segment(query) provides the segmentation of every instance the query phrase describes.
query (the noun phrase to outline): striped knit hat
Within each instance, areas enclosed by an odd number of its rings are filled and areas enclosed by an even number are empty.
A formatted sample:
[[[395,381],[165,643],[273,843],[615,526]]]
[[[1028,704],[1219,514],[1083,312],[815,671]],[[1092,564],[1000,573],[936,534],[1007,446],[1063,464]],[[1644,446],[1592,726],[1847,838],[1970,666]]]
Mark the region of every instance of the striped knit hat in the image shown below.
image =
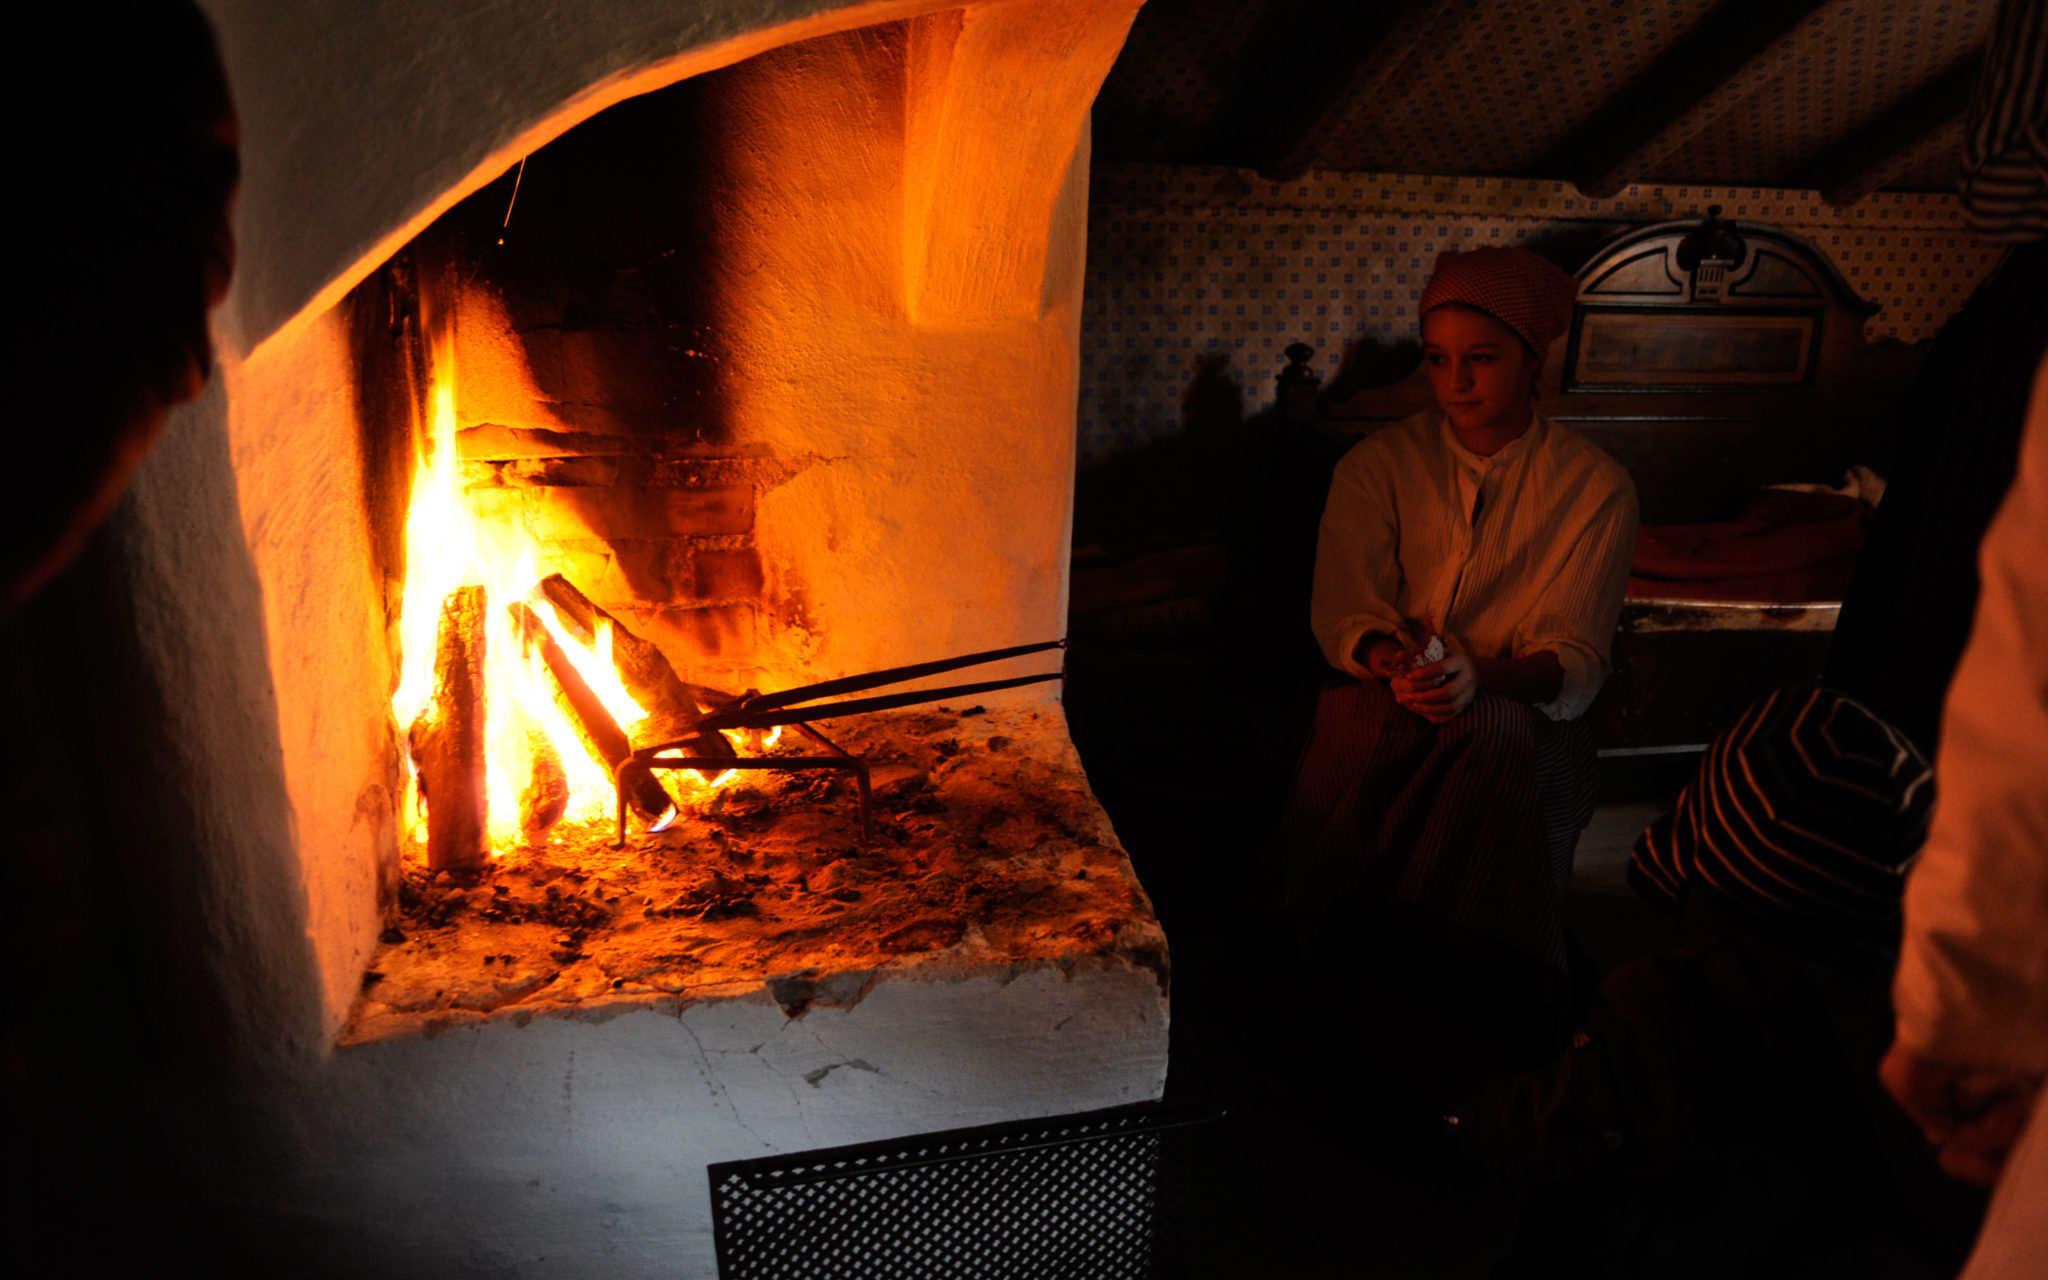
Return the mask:
[[[1857,702],[1829,689],[1784,689],[1751,706],[1709,746],[1693,781],[1680,793],[1675,810],[1646,829],[1633,846],[1629,876],[1637,892],[1654,903],[1676,904],[1694,878],[1758,914],[1783,920],[1824,921],[1883,938],[1895,930],[1904,878],[1924,839],[1933,790],[1930,767],[1912,742]]]
[[[1467,251],[1447,250],[1439,255],[1419,302],[1419,317],[1442,305],[1459,304],[1473,307],[1501,321],[1538,352],[1569,328],[1578,294],[1578,281],[1568,273],[1524,248],[1486,246]]]

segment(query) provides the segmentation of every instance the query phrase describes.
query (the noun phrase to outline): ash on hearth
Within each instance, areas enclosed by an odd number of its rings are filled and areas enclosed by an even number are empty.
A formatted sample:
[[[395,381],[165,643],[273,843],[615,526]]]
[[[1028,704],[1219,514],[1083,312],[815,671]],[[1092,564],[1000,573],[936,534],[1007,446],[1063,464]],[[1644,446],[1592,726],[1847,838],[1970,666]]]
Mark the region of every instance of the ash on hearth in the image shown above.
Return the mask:
[[[764,987],[793,1012],[833,988],[831,976],[927,964],[997,966],[1115,954],[1164,972],[1165,942],[1149,905],[1091,793],[1056,708],[956,711],[941,707],[842,720],[840,736],[872,765],[875,838],[863,845],[852,784],[835,775],[762,773],[684,815],[666,832],[638,835],[616,850],[608,826],[564,823],[537,849],[507,854],[474,871],[408,871],[393,938],[379,951],[347,1032],[351,1041],[421,1031],[479,1018],[571,1016],[630,1005],[737,995]]]

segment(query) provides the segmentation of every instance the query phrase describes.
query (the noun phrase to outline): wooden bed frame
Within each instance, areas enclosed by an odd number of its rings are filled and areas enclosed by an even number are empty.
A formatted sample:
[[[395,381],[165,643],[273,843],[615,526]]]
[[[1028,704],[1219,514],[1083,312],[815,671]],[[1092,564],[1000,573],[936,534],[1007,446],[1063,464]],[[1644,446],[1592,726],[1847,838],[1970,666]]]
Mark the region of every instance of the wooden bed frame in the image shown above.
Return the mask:
[[[1577,274],[1582,288],[1571,332],[1552,347],[1539,385],[1541,410],[1598,443],[1627,468],[1637,485],[1644,523],[1684,523],[1726,517],[1762,485],[1791,482],[1839,483],[1850,464],[1867,464],[1884,474],[1898,397],[1918,371],[1922,352],[1895,341],[1868,343],[1862,327],[1876,306],[1857,297],[1821,251],[1800,237],[1768,226],[1722,222],[1715,208],[1705,220],[1680,220],[1634,228],[1604,243]],[[1775,686],[1819,678],[1840,601],[1752,605],[1630,597],[1614,645],[1614,673],[1593,712],[1603,755],[1697,750],[1752,700]],[[1321,394],[1307,364],[1313,349],[1297,344],[1280,379],[1279,411],[1342,445],[1433,404],[1420,366],[1397,382],[1352,393]]]

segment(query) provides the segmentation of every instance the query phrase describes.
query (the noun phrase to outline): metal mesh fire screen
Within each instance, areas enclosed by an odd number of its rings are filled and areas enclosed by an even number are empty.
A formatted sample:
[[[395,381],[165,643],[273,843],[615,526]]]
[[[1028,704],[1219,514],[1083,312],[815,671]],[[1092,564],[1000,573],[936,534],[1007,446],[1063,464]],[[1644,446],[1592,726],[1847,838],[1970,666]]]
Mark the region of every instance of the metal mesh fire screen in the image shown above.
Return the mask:
[[[716,1252],[722,1280],[1051,1280],[1151,1280],[1183,1273],[1174,1245],[1183,1238],[1186,1148],[1193,1127],[1221,1114],[1199,1105],[1140,1104],[1079,1114],[1000,1124],[709,1166]]]

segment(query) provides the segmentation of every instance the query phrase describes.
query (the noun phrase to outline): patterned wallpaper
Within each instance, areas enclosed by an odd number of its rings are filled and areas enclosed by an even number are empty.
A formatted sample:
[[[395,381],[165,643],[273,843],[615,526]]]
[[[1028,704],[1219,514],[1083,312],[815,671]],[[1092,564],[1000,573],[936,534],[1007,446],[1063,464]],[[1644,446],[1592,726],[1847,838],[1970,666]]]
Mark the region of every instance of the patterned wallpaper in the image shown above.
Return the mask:
[[[1303,145],[1313,165],[1332,171],[1464,174],[1526,174],[1576,128],[1591,121],[1615,94],[1648,72],[1716,7],[1715,0],[1436,0],[1412,6],[1367,50],[1361,67]],[[1643,181],[1692,180],[1748,186],[1784,180],[1958,62],[1974,58],[1992,25],[1997,0],[1829,0],[1802,16],[1620,165],[1622,175]],[[1215,126],[1271,87],[1293,41],[1318,38],[1298,7],[1273,0],[1147,0],[1097,102],[1097,155],[1118,160],[1163,163],[1253,163]],[[1916,155],[1883,164],[1877,186],[1890,190],[1952,190],[1958,157],[1952,124],[1934,131],[1945,138],[1902,143]]]
[[[1095,110],[1098,155],[1126,147],[1150,160],[1188,159],[1236,88],[1244,49],[1261,16],[1258,7],[1239,0],[1149,0],[1135,19],[1131,35],[1102,89]]]
[[[1866,327],[1869,338],[1917,342],[1931,336],[1996,264],[2000,249],[1971,238],[1955,196],[1924,193],[1879,193],[1843,210],[1828,205],[1814,192],[1747,187],[1633,185],[1609,200],[1586,198],[1569,184],[1537,180],[1316,172],[1282,185],[1234,169],[1098,164],[1093,176],[1083,321],[1079,429],[1081,463],[1100,461],[1178,433],[1196,360],[1203,357],[1244,387],[1247,414],[1269,407],[1286,345],[1299,340],[1318,348],[1314,366],[1328,379],[1348,344],[1364,336],[1391,341],[1416,335],[1414,306],[1439,250],[1570,236],[1591,245],[1624,225],[1702,214],[1719,203],[1725,217],[1777,225],[1815,241],[1859,293],[1882,306]]]
[[[1994,0],[1839,0],[1807,17],[1660,135],[1627,171],[1655,179],[1678,175],[1705,182],[1742,182],[1748,175],[1787,174],[1896,102],[1903,88],[1934,79],[1959,59],[1976,60],[1994,15]],[[1951,188],[1962,151],[1948,151],[1946,170],[1932,186]],[[1895,189],[1908,183],[1902,174],[1884,183]]]
[[[1525,170],[1638,75],[1714,6],[1714,0],[1658,0],[1620,5],[1596,0],[1556,0],[1533,4],[1476,3],[1423,6],[1389,34],[1388,47],[1400,51],[1383,66],[1379,83],[1363,87],[1353,110],[1329,129],[1314,151],[1328,163],[1361,170],[1422,168],[1449,173],[1507,173]]]
[[[1874,190],[1955,190],[1959,181],[1967,133],[1965,120],[1958,116],[1882,161],[1871,175],[1870,187]]]

